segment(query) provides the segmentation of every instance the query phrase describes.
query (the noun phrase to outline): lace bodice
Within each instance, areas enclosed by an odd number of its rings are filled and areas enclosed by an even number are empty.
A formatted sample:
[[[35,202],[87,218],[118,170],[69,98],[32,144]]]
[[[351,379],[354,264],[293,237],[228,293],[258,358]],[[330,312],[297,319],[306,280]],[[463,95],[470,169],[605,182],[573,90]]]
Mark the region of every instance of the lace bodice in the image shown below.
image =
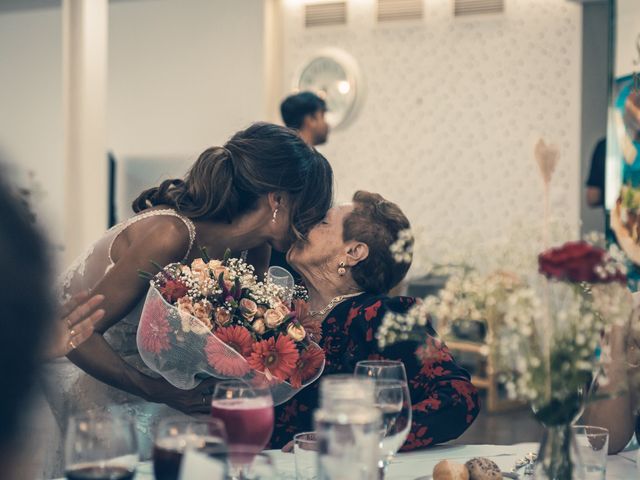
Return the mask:
[[[195,241],[195,226],[191,220],[170,209],[163,209],[144,212],[112,227],[97,241],[88,248],[83,254],[79,256],[63,274],[60,283],[62,300],[84,289],[92,289],[114,264],[112,257],[112,248],[119,235],[126,230],[129,226],[152,217],[161,216],[172,216],[182,220],[189,232],[189,247],[182,261],[187,260]]]
[[[97,241],[86,250],[81,256],[76,259],[66,272],[62,275],[60,285],[60,300],[64,301],[80,291],[93,289],[114,265],[111,253],[112,247],[119,236],[131,225],[158,216],[172,216],[180,219],[187,228],[189,235],[189,246],[182,261],[188,258],[195,242],[195,227],[192,221],[171,209],[162,209],[144,212],[125,221],[111,228]],[[137,328],[144,301],[144,295],[141,300],[127,316],[111,327],[105,335],[105,338],[112,348],[121,354],[125,358],[129,356],[137,357],[135,338]],[[140,369],[145,367],[133,357],[131,362]]]

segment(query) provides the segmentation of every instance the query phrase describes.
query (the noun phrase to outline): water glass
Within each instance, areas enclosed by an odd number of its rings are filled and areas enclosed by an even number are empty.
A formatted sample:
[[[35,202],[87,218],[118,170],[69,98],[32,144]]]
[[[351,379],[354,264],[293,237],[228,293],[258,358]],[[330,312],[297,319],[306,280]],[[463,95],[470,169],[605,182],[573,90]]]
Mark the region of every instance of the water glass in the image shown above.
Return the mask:
[[[318,443],[318,478],[322,480],[378,480],[379,476],[378,467],[380,432],[382,423],[380,411],[376,408],[353,404],[349,405],[345,403],[337,405],[333,408],[329,407],[318,410],[314,413],[314,420]]]
[[[316,480],[318,477],[318,444],[316,432],[305,432],[294,435],[294,448],[296,475],[296,480]]]
[[[68,480],[79,480],[107,478],[111,480],[132,480],[139,460],[137,441],[133,419],[126,415],[112,415],[105,413],[89,413],[70,417],[66,436],[65,451],[66,458],[65,465],[66,476]]]
[[[607,429],[595,426],[581,425],[572,427],[576,442],[578,454],[585,471],[585,480],[605,480],[609,440],[609,434]]]
[[[294,287],[295,283],[293,277],[289,271],[284,268],[277,266],[272,266],[268,268],[267,279],[268,282],[281,287],[285,288],[285,297],[282,299],[285,304],[290,305],[293,295]]]
[[[191,417],[183,415],[164,418],[159,422],[156,433],[153,452],[153,467],[156,480],[178,480],[184,454],[189,450],[194,450],[206,456],[208,460],[217,462],[222,471],[226,471],[227,453],[226,432],[222,421],[207,416]],[[205,457],[200,464],[205,464]]]
[[[382,426],[380,444],[380,458],[379,465],[381,478],[383,478],[387,466],[404,443],[410,430],[412,419],[412,407],[404,364],[398,361],[376,360],[374,361],[361,361],[356,364],[355,375],[373,380],[375,384],[374,404],[382,413]]]

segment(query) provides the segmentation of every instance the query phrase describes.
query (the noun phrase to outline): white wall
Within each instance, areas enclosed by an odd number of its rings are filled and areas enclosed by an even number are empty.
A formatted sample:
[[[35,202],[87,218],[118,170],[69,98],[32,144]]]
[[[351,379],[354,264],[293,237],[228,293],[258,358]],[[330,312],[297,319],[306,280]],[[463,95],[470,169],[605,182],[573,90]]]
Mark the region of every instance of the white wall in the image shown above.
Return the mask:
[[[51,1],[48,8],[19,8],[18,4],[0,11],[0,156],[4,162],[9,162],[13,179],[23,185],[37,190],[33,206],[38,215],[38,220],[45,225],[52,240],[59,245],[63,244],[64,220],[64,198],[62,85],[62,26],[60,2]],[[33,183],[26,177],[29,171],[34,173]]]
[[[265,101],[263,89],[263,0],[154,0],[112,2],[110,6],[110,23],[108,113],[108,144],[117,157],[133,155],[194,156],[209,146],[221,143],[235,131],[265,117]]]
[[[283,1],[284,22],[284,90],[290,87],[293,73],[316,50],[329,46],[341,48],[352,54],[360,64],[367,86],[367,98],[358,118],[346,129],[333,133],[322,149],[334,167],[339,199],[347,200],[356,188],[377,191],[398,203],[435,249],[463,248],[466,241],[483,242],[508,233],[516,221],[530,223],[542,221],[542,185],[531,153],[538,134],[559,145],[562,157],[552,185],[553,213],[572,223],[578,223],[580,190],[581,6],[564,0],[505,0],[506,10],[503,15],[484,18],[454,19],[451,0],[425,0],[425,19],[383,26],[375,23],[375,0],[348,1],[348,25],[304,29],[304,1]]]
[[[109,42],[107,144],[120,160],[132,157],[180,159],[179,173],[206,147],[224,142],[232,133],[254,121],[266,118],[264,43],[264,6],[262,0],[125,0],[109,2]],[[60,0],[32,1],[13,0],[0,6],[0,155],[11,162],[15,176],[25,184],[26,171],[33,170],[43,193],[38,198],[35,207],[55,244],[64,245],[64,189],[62,75],[62,27],[61,4]],[[104,217],[107,212],[95,212]]]
[[[564,0],[505,0],[507,10],[503,16],[474,20],[454,20],[450,0],[425,0],[425,20],[386,26],[375,25],[375,0],[350,0],[348,26],[304,30],[303,1],[283,0],[283,96],[289,87],[294,70],[317,49],[331,45],[346,49],[360,62],[369,93],[360,115],[346,130],[333,133],[323,151],[334,166],[339,199],[347,199],[358,187],[378,191],[399,203],[434,246],[461,245],[471,230],[478,242],[507,233],[515,220],[534,223],[542,217],[541,186],[531,153],[537,132],[561,146],[562,156],[552,189],[554,213],[573,223],[579,219],[580,178],[581,6]],[[263,0],[141,0],[112,2],[110,8],[108,144],[118,158],[136,156],[193,159],[204,147],[224,141],[233,131],[266,116],[264,85]],[[41,205],[55,239],[62,236],[63,202],[61,72],[61,22],[59,9],[37,9],[0,13],[0,149],[21,166],[32,165],[48,195]]]
[[[582,182],[581,199],[581,232],[599,231],[604,232],[605,228],[605,216],[603,207],[593,208],[589,207],[586,202],[585,183],[589,175],[593,152],[598,141],[606,136],[607,124],[609,65],[610,55],[608,37],[610,31],[609,20],[609,4],[603,3],[588,3],[583,6],[583,35],[582,112],[581,178]]]

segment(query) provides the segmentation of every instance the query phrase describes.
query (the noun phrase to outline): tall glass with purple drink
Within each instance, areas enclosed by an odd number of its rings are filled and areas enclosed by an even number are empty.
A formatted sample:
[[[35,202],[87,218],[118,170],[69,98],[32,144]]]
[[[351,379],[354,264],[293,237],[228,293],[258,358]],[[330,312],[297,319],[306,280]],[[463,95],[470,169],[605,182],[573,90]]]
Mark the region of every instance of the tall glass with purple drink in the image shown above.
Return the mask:
[[[220,419],[224,423],[227,434],[229,459],[232,473],[235,478],[241,478],[243,469],[251,464],[255,455],[264,449],[273,433],[274,421],[274,409],[272,396],[269,388],[251,386],[243,382],[234,380],[217,383],[213,394],[211,415],[215,418]]]

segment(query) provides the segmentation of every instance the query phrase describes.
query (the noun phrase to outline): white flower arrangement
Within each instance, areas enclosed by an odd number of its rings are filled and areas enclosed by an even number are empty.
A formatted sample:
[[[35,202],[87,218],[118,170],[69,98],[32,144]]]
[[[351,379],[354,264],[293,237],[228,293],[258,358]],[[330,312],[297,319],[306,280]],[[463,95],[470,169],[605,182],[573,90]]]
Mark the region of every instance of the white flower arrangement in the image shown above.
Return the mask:
[[[398,236],[396,240],[389,248],[395,262],[398,263],[404,263],[411,264],[413,257],[414,237],[411,230],[412,229],[403,229],[398,232]]]
[[[468,267],[453,272],[442,290],[436,295],[427,297],[404,315],[388,313],[377,333],[378,345],[383,348],[399,341],[422,339],[429,319],[437,321],[437,329],[444,338],[450,337],[451,327],[457,321],[471,320],[486,322],[489,353],[495,360],[498,376],[510,397],[523,399],[539,405],[547,405],[552,401],[560,402],[586,388],[596,375],[602,377],[602,367],[605,360],[607,347],[600,339],[615,324],[623,323],[629,319],[632,309],[631,295],[623,280],[625,269],[619,250],[614,249],[607,254],[601,253],[603,259],[593,267],[592,282],[549,280],[536,273],[525,278],[504,270],[498,270],[485,274]],[[592,255],[595,247],[582,246]]]

